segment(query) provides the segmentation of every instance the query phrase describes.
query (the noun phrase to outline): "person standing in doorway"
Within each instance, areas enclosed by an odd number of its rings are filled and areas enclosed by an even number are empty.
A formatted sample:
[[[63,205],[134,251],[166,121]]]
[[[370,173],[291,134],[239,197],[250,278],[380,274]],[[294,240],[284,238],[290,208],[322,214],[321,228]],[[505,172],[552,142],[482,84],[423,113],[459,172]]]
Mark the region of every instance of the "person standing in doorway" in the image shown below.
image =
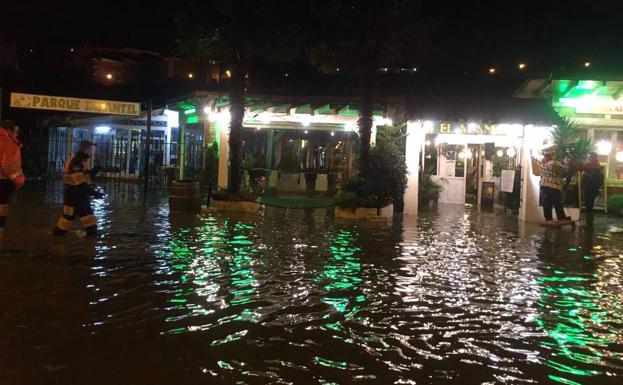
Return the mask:
[[[587,161],[583,163],[574,163],[573,166],[574,170],[582,171],[581,180],[581,184],[582,192],[587,213],[592,213],[595,199],[598,195],[603,182],[603,176],[601,166],[599,162],[597,153],[592,152],[588,154]]]
[[[542,149],[543,158],[540,163],[540,172],[541,176],[539,184],[540,186],[540,201],[543,208],[545,221],[553,221],[552,208],[556,210],[556,216],[558,220],[572,220],[565,213],[562,201],[562,177],[567,169],[553,158],[557,148],[556,144]]]
[[[89,184],[90,178],[95,176],[99,170],[98,166],[89,171],[89,160],[93,144],[89,141],[84,140],[79,143],[78,151],[70,158],[65,163],[63,172],[64,196],[63,210],[61,215],[54,230],[54,235],[63,236],[71,229],[73,220],[79,218],[88,237],[93,237],[97,235],[96,219],[91,208],[90,199],[91,196],[101,197],[101,194],[94,190]]]
[[[25,177],[21,168],[21,143],[17,138],[19,128],[15,122],[7,120],[0,123],[0,243],[4,235],[4,228],[9,212],[9,202],[14,192],[22,187],[25,181]]]

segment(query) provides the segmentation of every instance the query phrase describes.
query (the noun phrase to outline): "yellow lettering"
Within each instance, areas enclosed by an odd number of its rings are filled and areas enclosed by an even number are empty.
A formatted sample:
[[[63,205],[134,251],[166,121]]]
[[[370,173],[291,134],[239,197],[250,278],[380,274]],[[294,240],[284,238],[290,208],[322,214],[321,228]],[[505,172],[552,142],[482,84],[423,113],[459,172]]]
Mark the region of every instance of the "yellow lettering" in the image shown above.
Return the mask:
[[[47,97],[43,97],[45,98],[42,98],[41,103],[41,107],[49,107],[49,99]]]
[[[53,98],[50,98],[50,108],[57,108],[57,99]]]
[[[33,99],[33,107],[37,107],[41,101],[41,98],[37,96],[34,96]]]

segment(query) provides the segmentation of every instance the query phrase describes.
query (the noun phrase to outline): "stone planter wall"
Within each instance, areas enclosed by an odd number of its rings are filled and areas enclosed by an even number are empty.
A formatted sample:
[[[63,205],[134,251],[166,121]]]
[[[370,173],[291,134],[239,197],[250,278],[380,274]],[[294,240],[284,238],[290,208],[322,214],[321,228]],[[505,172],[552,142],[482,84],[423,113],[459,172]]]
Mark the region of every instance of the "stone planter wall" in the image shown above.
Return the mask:
[[[381,214],[377,216],[377,209],[375,208],[360,207],[352,208],[347,208],[335,206],[334,211],[335,217],[339,218],[361,220],[370,220],[374,221],[381,220],[386,220],[393,216],[393,205],[388,205],[381,209]]]
[[[258,203],[248,201],[226,200],[216,200],[212,199],[210,203],[210,209],[221,211],[239,212],[252,213],[256,211],[258,207]]]

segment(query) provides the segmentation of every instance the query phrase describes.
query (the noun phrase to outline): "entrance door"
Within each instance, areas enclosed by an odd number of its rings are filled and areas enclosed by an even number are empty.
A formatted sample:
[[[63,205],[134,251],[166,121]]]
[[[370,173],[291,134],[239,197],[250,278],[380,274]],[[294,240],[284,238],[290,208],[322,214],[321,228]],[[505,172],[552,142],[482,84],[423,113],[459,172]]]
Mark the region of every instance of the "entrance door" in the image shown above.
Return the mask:
[[[465,175],[464,146],[444,144],[440,146],[439,165],[439,173],[436,181],[442,188],[439,198],[439,203],[450,204],[465,204]]]

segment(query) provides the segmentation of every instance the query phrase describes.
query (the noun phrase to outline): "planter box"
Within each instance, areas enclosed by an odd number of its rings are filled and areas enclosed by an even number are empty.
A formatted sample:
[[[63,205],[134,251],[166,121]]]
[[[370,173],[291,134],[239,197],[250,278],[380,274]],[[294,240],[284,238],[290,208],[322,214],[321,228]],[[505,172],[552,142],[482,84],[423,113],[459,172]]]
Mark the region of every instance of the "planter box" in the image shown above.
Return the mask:
[[[375,208],[360,207],[352,208],[347,208],[335,206],[334,211],[336,218],[354,219],[360,220],[381,221],[385,221],[389,218],[393,216],[393,205],[389,205],[381,208],[381,214],[377,216],[377,209]]]
[[[251,213],[255,212],[257,210],[258,204],[254,202],[247,201],[225,200],[216,200],[212,199],[210,203],[210,208],[220,211],[240,212]]]

